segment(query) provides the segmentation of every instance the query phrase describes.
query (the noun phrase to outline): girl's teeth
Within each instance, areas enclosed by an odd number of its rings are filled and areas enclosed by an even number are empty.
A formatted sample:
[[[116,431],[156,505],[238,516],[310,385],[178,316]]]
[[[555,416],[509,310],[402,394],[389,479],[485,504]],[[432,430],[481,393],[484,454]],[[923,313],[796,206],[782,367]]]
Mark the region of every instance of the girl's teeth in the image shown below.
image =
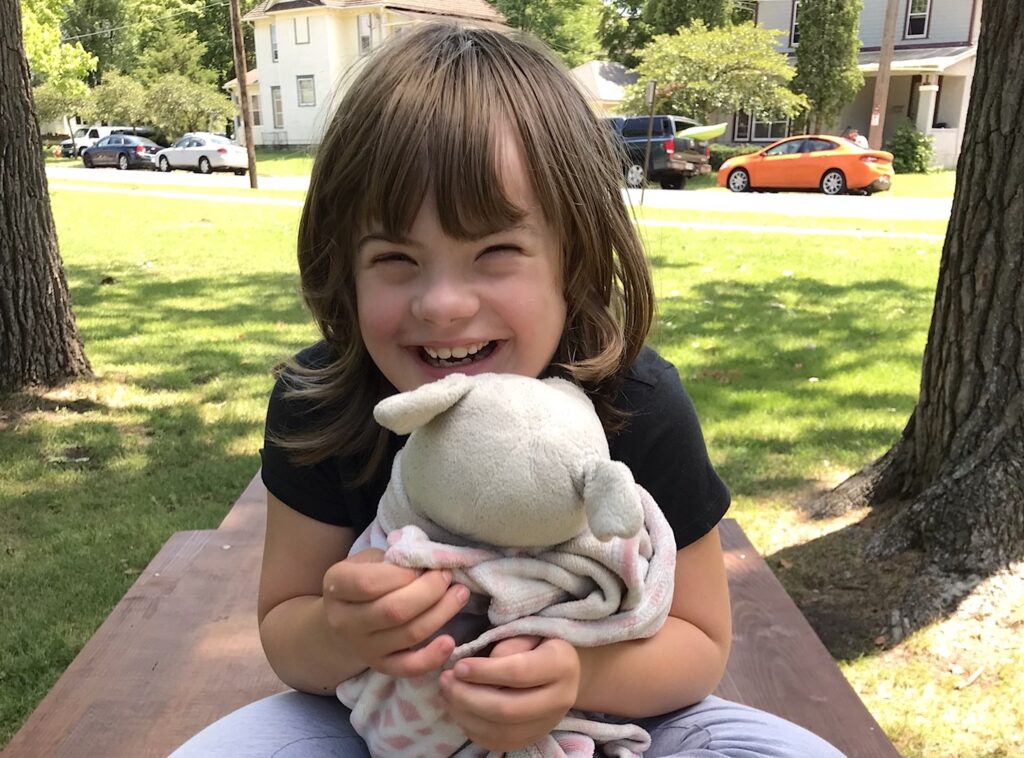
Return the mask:
[[[441,359],[449,359],[452,355],[452,351],[447,348],[438,348],[436,351],[437,357]]]
[[[466,357],[469,353],[468,349],[464,347],[456,347],[451,350],[450,354],[452,358],[461,360]]]

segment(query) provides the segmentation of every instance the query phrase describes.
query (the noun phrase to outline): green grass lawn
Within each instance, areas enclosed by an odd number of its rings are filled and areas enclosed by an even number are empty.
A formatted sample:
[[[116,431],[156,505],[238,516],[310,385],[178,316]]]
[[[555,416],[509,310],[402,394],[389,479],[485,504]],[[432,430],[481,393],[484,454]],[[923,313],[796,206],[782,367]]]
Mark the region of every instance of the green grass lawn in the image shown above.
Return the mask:
[[[5,743],[166,539],[176,530],[215,528],[258,465],[264,409],[274,364],[315,338],[300,301],[293,254],[298,207],[246,205],[124,195],[114,205],[103,195],[54,189],[52,200],[76,315],[97,378],[45,393],[28,393],[0,400],[0,535],[0,589],[5,597],[0,622],[0,745]],[[806,523],[795,506],[801,494],[843,477],[881,454],[898,435],[915,402],[941,247],[939,242],[839,237],[710,232],[644,227],[656,279],[660,316],[651,342],[677,365],[701,416],[712,458],[734,493],[734,515],[775,568],[797,543],[815,540],[835,525]],[[907,756],[1010,755],[1024,722],[1019,705],[999,728],[975,712],[981,694],[995,702],[1019,703],[1024,674],[1010,672],[994,688],[936,689],[917,636],[898,647],[841,656],[841,665],[875,715]],[[779,217],[731,215],[733,223],[781,223]]]

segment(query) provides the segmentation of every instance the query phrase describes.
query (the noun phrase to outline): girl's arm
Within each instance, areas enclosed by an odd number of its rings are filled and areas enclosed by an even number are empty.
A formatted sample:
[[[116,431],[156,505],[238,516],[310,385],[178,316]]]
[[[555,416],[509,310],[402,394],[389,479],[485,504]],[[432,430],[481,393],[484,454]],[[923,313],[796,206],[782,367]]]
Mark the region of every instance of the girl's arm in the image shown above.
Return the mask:
[[[268,493],[267,525],[259,592],[258,615],[261,640],[270,665],[284,683],[298,690],[320,695],[333,694],[338,684],[370,667],[398,676],[414,676],[442,666],[455,644],[448,636],[439,636],[425,646],[410,650],[433,634],[461,608],[464,588],[450,586],[450,575],[435,571],[422,573],[382,563],[380,551],[366,551],[345,559],[354,541],[353,529],[325,524],[301,514]]]
[[[660,631],[651,638],[625,642],[598,648],[580,648],[580,683],[576,708],[633,717],[645,717],[669,712],[700,701],[715,689],[724,671],[731,643],[731,614],[723,557],[717,527],[701,538],[678,551],[673,598],[668,618]]]

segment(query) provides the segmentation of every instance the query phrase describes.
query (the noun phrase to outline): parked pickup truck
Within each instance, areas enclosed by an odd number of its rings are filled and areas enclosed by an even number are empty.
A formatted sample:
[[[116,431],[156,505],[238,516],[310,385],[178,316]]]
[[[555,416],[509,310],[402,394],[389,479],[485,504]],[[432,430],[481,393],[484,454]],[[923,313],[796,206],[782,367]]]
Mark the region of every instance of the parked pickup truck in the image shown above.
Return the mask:
[[[624,174],[628,186],[639,187],[645,180],[658,181],[663,189],[683,189],[688,177],[710,173],[710,149],[707,142],[679,136],[682,130],[699,125],[694,120],[685,117],[672,115],[655,115],[652,122],[650,156],[645,172],[643,167],[647,141],[649,116],[619,117],[608,119],[609,127],[621,138],[625,154]]]

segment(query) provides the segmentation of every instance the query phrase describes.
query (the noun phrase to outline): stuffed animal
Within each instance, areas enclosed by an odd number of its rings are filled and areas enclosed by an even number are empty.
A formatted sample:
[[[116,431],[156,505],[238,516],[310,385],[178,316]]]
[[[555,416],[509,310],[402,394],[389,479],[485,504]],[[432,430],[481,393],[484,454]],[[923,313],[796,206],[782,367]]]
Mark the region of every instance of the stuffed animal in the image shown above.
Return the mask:
[[[559,378],[540,380],[508,374],[455,375],[382,400],[374,410],[374,418],[383,426],[399,434],[411,434],[403,449],[401,468],[396,468],[413,508],[434,523],[477,542],[506,547],[554,546],[582,533],[587,527],[600,540],[632,537],[642,528],[643,512],[633,476],[625,464],[610,460],[606,436],[589,398],[578,386]]]
[[[676,549],[671,528],[649,494],[636,484],[627,465],[610,460],[607,438],[586,393],[568,381],[496,374],[456,375],[381,400],[373,413],[380,424],[409,438],[394,459],[391,478],[372,525],[357,539],[350,552],[376,547],[386,550],[385,560],[411,568],[448,569],[474,593],[468,606],[442,633],[451,633],[458,643],[446,667],[470,655],[485,655],[490,645],[513,636],[558,637],[583,648],[651,636],[662,626],[671,605]],[[411,679],[395,679],[370,669],[338,685],[337,695],[352,711],[351,721],[374,757],[437,756],[487,756],[487,751],[470,744],[447,714],[438,690],[439,671]],[[514,756],[590,758],[600,748],[606,756],[640,756],[650,745],[649,735],[635,724],[605,723],[572,710],[547,739]]]

